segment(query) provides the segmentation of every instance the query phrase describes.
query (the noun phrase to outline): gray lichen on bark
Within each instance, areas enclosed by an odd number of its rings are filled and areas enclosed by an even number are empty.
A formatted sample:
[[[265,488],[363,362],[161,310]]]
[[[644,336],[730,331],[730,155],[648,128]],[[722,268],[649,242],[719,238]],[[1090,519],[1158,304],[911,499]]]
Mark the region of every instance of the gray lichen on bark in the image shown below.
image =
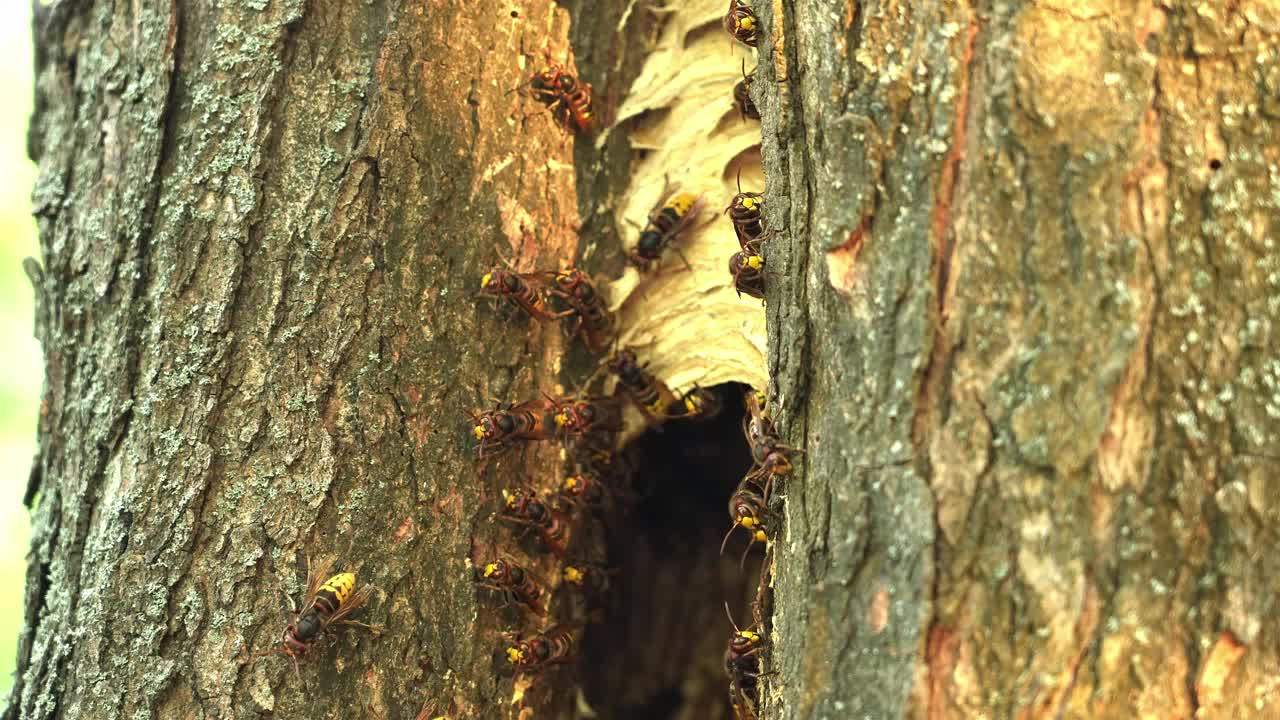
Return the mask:
[[[770,357],[773,388],[794,443],[807,449],[804,475],[787,484],[786,531],[777,546],[773,660],[780,677],[771,683],[769,711],[781,717],[893,717],[901,714],[913,680],[914,655],[922,636],[931,562],[933,500],[913,452],[914,410],[932,342],[931,232],[933,191],[928,180],[940,174],[941,159],[924,144],[899,133],[931,117],[929,95],[889,103],[870,69],[852,61],[859,49],[861,17],[831,12],[827,3],[796,2],[760,8],[766,36],[778,43],[760,73],[769,226],[787,229],[768,247]],[[938,20],[924,8],[899,16],[897,42],[926,54],[918,59],[882,58],[891,72],[904,76],[915,71],[914,62],[929,63],[939,88],[950,80],[952,46],[925,38]]]
[[[776,546],[776,598],[766,710],[770,717],[1135,717],[1144,713],[1213,718],[1269,717],[1277,701],[1273,588],[1280,397],[1276,345],[1280,163],[1280,15],[1271,2],[995,3],[760,0],[765,31],[755,102],[762,110],[769,224],[783,231],[768,244],[770,370],[789,441],[809,451],[786,489],[786,529]],[[426,699],[460,716],[514,714],[491,656],[501,626],[476,602],[469,562],[498,538],[486,517],[505,474],[476,478],[460,429],[467,410],[553,388],[565,343],[558,330],[511,323],[472,302],[476,279],[501,248],[524,269],[555,267],[575,252],[579,201],[601,258],[617,258],[607,216],[625,182],[629,147],[577,143],[579,199],[569,150],[546,117],[527,119],[515,87],[544,52],[566,61],[567,14],[547,1],[337,4],[53,3],[37,8],[37,108],[29,143],[41,173],[33,196],[41,234],[36,326],[49,363],[32,490],[34,529],[19,673],[8,717],[413,716]],[[283,659],[250,660],[278,640],[284,621],[278,589],[298,597],[301,554],[336,558],[379,588],[366,618],[396,630],[377,638],[346,631],[306,662],[300,687]],[[582,73],[615,102],[648,35],[614,20],[630,3],[573,4],[590,58]]]
[[[42,170],[35,194],[42,246],[37,329],[48,357],[27,620],[10,717],[344,716],[412,717],[429,696],[462,713],[501,703],[491,655],[502,628],[479,622],[470,569],[472,534],[486,535],[484,516],[495,488],[476,478],[464,433],[466,411],[546,385],[562,340],[558,330],[507,322],[472,299],[483,266],[513,255],[522,269],[557,265],[571,250],[577,209],[568,147],[547,117],[524,119],[523,99],[507,91],[524,81],[526,53],[566,54],[567,15],[546,2],[500,3],[408,3],[391,6],[252,2],[232,5],[56,3],[37,12],[38,100],[30,144]],[[309,657],[299,688],[285,659],[251,657],[276,643],[286,620],[278,590],[298,598],[302,555],[334,559],[377,587],[367,618],[397,630],[374,641],[355,630]]]
[[[772,706],[784,717],[1136,716],[1264,717],[1274,712],[1276,644],[1264,629],[1270,602],[1257,593],[1275,574],[1263,518],[1271,514],[1267,446],[1278,428],[1271,389],[1273,239],[1278,225],[1276,155],[1277,12],[1267,3],[1178,2],[1119,8],[1106,3],[869,3],[781,1],[762,8],[787,84],[761,83],[771,220],[789,232],[769,248],[772,367],[781,397],[805,397],[789,406],[793,438],[809,448],[805,474],[787,490],[788,537],[780,544]],[[832,538],[848,538],[843,556]]]

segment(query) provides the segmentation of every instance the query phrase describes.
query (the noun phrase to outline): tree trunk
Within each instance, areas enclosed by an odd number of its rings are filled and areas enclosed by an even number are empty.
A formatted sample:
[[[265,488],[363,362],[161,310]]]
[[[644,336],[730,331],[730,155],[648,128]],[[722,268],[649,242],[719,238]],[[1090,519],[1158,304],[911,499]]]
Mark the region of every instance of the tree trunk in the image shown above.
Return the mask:
[[[422,3],[57,3],[37,6],[38,90],[30,147],[41,168],[35,195],[43,255],[36,277],[38,330],[49,364],[32,492],[38,494],[19,668],[9,718],[254,717],[413,717],[429,699],[443,713],[493,716],[511,694],[494,657],[500,629],[474,588],[472,566],[499,537],[487,517],[503,478],[479,479],[466,435],[467,412],[554,386],[553,365],[566,343],[558,328],[505,319],[475,298],[482,270],[506,254],[522,271],[556,266],[573,258],[578,220],[571,143],[513,89],[543,57],[566,58],[569,15],[548,0],[441,2]],[[286,658],[252,656],[276,645],[287,620],[282,594],[299,599],[305,556],[353,571],[376,588],[364,619],[385,627],[377,638],[357,629],[335,633],[333,646],[305,659],[299,685]]]
[[[1280,61],[1274,41],[1280,19],[1275,3],[905,3],[780,0],[759,8],[776,49],[761,71],[768,215],[786,234],[769,246],[769,372],[786,409],[792,441],[808,449],[806,473],[787,486],[785,535],[779,543],[768,717],[1274,718],[1280,648],[1273,626],[1277,503],[1275,442],[1280,426],[1276,348],[1276,235],[1280,227]]]
[[[503,630],[533,630],[527,618],[475,591],[475,567],[500,552],[553,579],[560,563],[524,549],[493,519],[501,489],[532,476],[551,484],[562,466],[553,446],[478,465],[465,435],[469,411],[582,387],[598,362],[556,327],[477,302],[478,277],[506,256],[523,272],[582,262],[608,278],[624,342],[642,344],[660,376],[682,383],[769,385],[791,443],[807,453],[778,499],[786,522],[769,556],[774,584],[762,718],[1271,717],[1280,649],[1269,623],[1278,489],[1272,475],[1280,413],[1274,237],[1280,226],[1280,63],[1274,2],[1037,5],[756,0],[764,27],[755,97],[761,109],[769,243],[766,368],[757,303],[733,297],[722,269],[735,241],[723,219],[683,240],[694,269],[641,282],[620,260],[665,176],[706,193],[715,212],[733,191],[736,170],[756,188],[755,130],[697,93],[735,80],[740,60],[714,25],[724,0],[651,7],[628,0],[319,3],[265,2],[61,3],[37,6],[37,109],[30,136],[43,257],[30,265],[48,368],[29,503],[35,508],[25,628],[8,718],[415,717],[421,708],[457,718],[575,717],[727,719],[720,655],[730,630],[721,602],[743,623],[757,572],[716,558],[728,493],[745,469],[735,385],[717,422],[642,435],[628,447],[641,495],[626,520],[574,526],[578,547],[615,565],[614,590],[582,632],[577,664],[538,680],[513,682],[498,651]],[[376,588],[361,618],[382,630],[337,630],[300,664],[255,654],[279,645],[288,598],[299,600],[307,561],[332,560]],[[538,104],[511,91],[550,56],[594,84],[602,133],[568,140]],[[722,52],[725,76],[710,78],[699,60]]]

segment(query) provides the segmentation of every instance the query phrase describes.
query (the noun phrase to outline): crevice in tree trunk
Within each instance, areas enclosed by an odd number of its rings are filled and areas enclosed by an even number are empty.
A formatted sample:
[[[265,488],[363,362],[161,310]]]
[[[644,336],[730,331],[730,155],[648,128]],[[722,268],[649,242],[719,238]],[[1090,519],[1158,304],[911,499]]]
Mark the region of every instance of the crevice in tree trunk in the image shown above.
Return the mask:
[[[32,484],[33,536],[17,679],[6,718],[345,717],[410,720],[424,704],[457,718],[567,718],[578,682],[601,715],[711,719],[724,713],[724,596],[746,624],[753,579],[717,555],[729,483],[701,500],[680,458],[702,433],[741,443],[729,420],[635,440],[645,494],[634,513],[595,544],[621,572],[600,622],[586,628],[580,663],[513,705],[502,631],[542,629],[478,600],[468,550],[511,539],[490,521],[501,490],[528,471],[544,493],[563,468],[551,442],[478,474],[460,419],[479,405],[574,390],[598,362],[555,329],[474,306],[476,282],[500,245],[530,272],[576,263],[613,290],[641,358],[668,384],[769,383],[786,441],[807,450],[786,490],[764,716],[770,720],[834,717],[1271,717],[1280,701],[1272,604],[1277,518],[1277,328],[1280,57],[1272,40],[1280,20],[1266,2],[1098,4],[1086,13],[1039,3],[752,0],[763,27],[754,95],[762,125],[742,123],[728,103],[744,51],[717,35],[725,0],[533,0],[395,3],[82,1],[35,4],[37,103],[30,134],[43,264],[29,263],[47,369]],[[736,247],[722,218],[688,236],[699,284],[675,259],[641,279],[621,263],[666,174],[706,195],[709,221],[731,196],[736,164],[747,165],[744,188],[766,191],[768,306],[768,347],[757,304],[730,297],[723,261]],[[303,664],[300,684],[286,665],[252,659],[280,637],[279,585],[298,585],[295,557],[331,555],[377,587],[366,618],[396,629],[377,638],[345,634]],[[547,117],[523,121],[526,100],[509,93],[547,53],[594,85],[599,131],[568,140]],[[716,367],[699,352],[707,318],[738,343]],[[559,560],[517,548],[518,560],[552,574]],[[762,131],[767,184],[750,155]]]
[[[705,421],[673,421],[639,436],[626,447],[634,468],[634,503],[622,521],[607,530],[608,563],[617,570],[599,622],[587,628],[580,665],[587,701],[603,720],[711,720],[731,717],[722,656],[732,629],[724,611],[726,600],[739,625],[749,625],[760,569],[761,545],[754,546],[742,571],[737,562],[747,542],[746,531],[736,530],[723,559],[718,552],[728,524],[728,498],[752,464],[742,430],[744,385],[733,383],[714,388],[725,403],[718,417]]]

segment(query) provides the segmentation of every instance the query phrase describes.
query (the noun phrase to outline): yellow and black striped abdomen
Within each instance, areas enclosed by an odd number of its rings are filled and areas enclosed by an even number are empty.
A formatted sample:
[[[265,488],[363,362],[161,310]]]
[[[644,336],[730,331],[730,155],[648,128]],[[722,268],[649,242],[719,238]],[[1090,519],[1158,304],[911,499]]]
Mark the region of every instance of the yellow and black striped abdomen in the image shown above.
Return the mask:
[[[686,215],[697,200],[698,196],[694,194],[686,192],[680,192],[673,195],[664,206],[661,212],[662,219],[673,225],[677,221]]]
[[[314,605],[317,611],[327,618],[340,608],[350,596],[355,586],[356,576],[352,573],[343,573],[330,577],[316,593]]]

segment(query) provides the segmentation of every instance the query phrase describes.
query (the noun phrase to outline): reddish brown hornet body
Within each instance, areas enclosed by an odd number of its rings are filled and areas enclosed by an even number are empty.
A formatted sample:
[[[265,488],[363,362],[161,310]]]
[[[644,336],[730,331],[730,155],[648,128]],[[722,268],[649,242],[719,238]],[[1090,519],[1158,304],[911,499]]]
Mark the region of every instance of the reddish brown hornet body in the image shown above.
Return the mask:
[[[759,29],[758,19],[751,6],[742,0],[730,0],[729,10],[724,19],[725,30],[735,39],[751,47],[756,47],[758,43]]]
[[[545,104],[559,123],[571,130],[582,132],[589,132],[593,124],[592,99],[592,86],[580,80],[563,67],[554,63],[548,63],[528,81],[529,95]]]
[[[763,195],[759,193],[741,191],[740,176],[738,182],[738,191],[724,211],[729,217],[733,224],[736,235],[741,247],[745,250],[747,243],[762,237],[764,233],[764,228],[762,216],[763,200]]]
[[[520,672],[526,674],[539,674],[551,666],[567,662],[571,659],[575,644],[575,637],[569,629],[558,627],[545,632],[525,637],[519,634],[511,635],[512,641],[505,649],[505,654],[509,662]]]
[[[504,298],[522,310],[532,318],[542,321],[554,320],[569,315],[570,311],[557,313],[550,310],[547,305],[544,278],[541,274],[533,273],[521,274],[494,266],[482,277],[480,290],[483,295],[495,298]]]
[[[504,506],[500,516],[506,521],[525,526],[534,530],[545,547],[556,555],[563,555],[568,546],[570,521],[565,513],[549,508],[532,490],[520,488],[513,491],[503,490]]]
[[[578,328],[589,350],[593,352],[602,352],[607,346],[613,330],[613,318],[605,306],[594,285],[584,272],[576,268],[570,268],[554,274],[552,278],[552,291],[563,299],[579,317]]]
[[[730,498],[729,505],[729,514],[733,523],[722,542],[721,553],[725,550],[729,538],[738,527],[745,528],[751,537],[740,561],[740,565],[745,564],[745,559],[752,546],[757,543],[766,544],[770,539],[770,529],[768,525],[769,512],[763,498],[749,481],[744,480]]]
[[[559,492],[561,497],[570,505],[597,509],[605,506],[609,499],[609,491],[596,474],[589,471],[584,471],[566,477],[562,483]]]
[[[761,252],[762,240],[753,240],[743,245],[742,249],[731,256],[729,263],[729,271],[733,278],[733,286],[739,296],[745,294],[758,299],[763,299],[765,292],[764,258]]]
[[[505,604],[515,603],[540,616],[544,613],[541,600],[543,596],[543,591],[533,575],[515,563],[502,559],[498,559],[485,565],[477,582],[483,587],[499,592]]]
[[[757,683],[760,676],[760,655],[764,648],[765,642],[758,627],[754,626],[745,630],[739,629],[734,621],[726,603],[725,609],[734,628],[734,632],[728,643],[724,658],[724,669],[730,681],[730,698],[737,720],[755,719],[758,701]]]
[[[643,365],[638,363],[635,353],[629,349],[624,349],[613,354],[609,359],[607,365],[610,372],[617,376],[619,384],[649,420],[658,423],[680,414],[679,402],[668,386],[647,370],[647,364]]]
[[[579,437],[594,434],[619,432],[622,428],[622,418],[621,409],[615,399],[610,397],[591,397],[580,399],[548,397],[552,408],[555,425],[573,437]]]
[[[562,580],[587,594],[599,595],[604,593],[608,590],[610,583],[610,575],[614,572],[598,565],[586,563],[567,564],[562,571]]]
[[[508,451],[515,443],[522,442],[555,439],[556,425],[553,417],[541,403],[534,401],[478,413],[472,413],[472,433],[477,442],[477,454],[480,458]]]

